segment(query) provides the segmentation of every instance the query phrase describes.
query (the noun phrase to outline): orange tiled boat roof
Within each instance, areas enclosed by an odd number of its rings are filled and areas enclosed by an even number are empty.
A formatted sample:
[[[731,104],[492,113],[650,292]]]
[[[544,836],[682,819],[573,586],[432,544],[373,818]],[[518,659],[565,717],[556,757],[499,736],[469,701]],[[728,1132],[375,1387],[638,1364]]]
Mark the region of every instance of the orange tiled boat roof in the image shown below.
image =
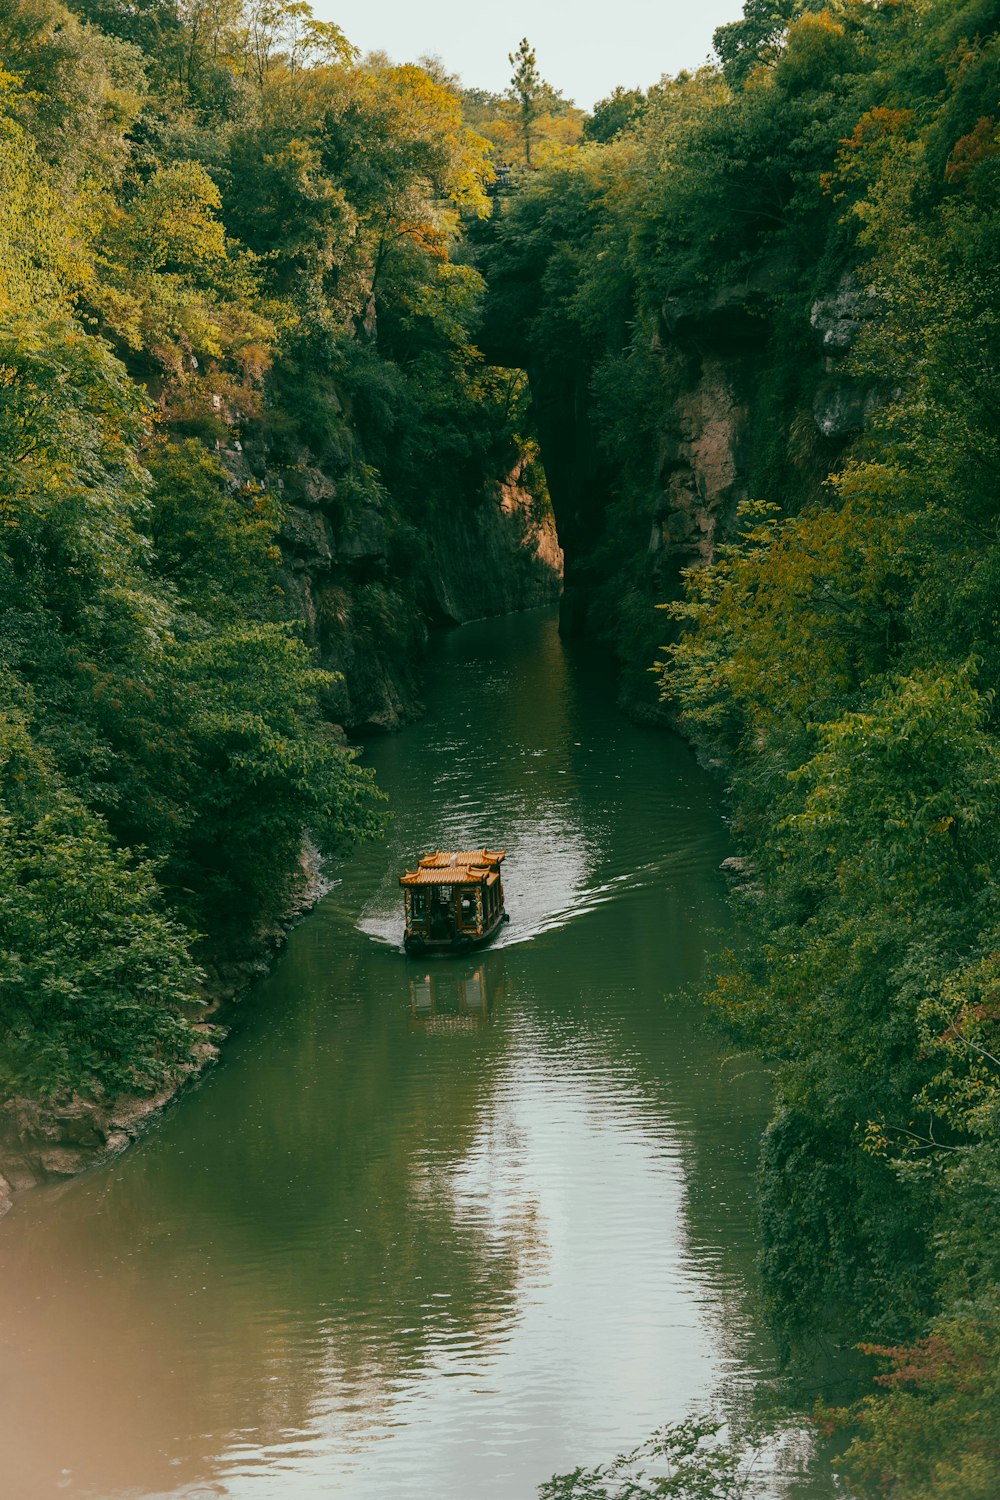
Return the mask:
[[[496,873],[506,854],[506,850],[494,851],[483,849],[475,851],[447,852],[440,851],[421,857],[417,871],[407,871],[400,879],[400,885],[446,885],[479,884],[488,878],[491,873]]]

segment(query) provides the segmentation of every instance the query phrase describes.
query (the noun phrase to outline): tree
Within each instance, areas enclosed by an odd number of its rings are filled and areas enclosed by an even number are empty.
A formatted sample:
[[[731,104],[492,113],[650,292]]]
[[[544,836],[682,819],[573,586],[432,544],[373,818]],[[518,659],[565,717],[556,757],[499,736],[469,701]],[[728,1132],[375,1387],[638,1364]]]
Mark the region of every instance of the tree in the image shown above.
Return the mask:
[[[121,350],[141,351],[163,385],[161,402],[204,436],[218,437],[225,423],[215,415],[224,401],[228,410],[241,416],[256,407],[262,377],[270,363],[275,326],[259,312],[255,260],[225,234],[218,188],[206,169],[191,160],[158,167],[124,205],[109,206],[97,244],[99,273],[90,290],[90,301]]]
[[[534,133],[533,127],[542,107],[543,81],[537,69],[535,52],[526,37],[522,39],[516,52],[508,55],[510,63],[514,69],[508,92],[509,96],[518,105],[521,131],[527,167],[532,168],[532,148]]]
[[[153,867],[114,845],[105,826],[67,788],[49,758],[32,740],[26,714],[9,700],[26,698],[18,681],[2,671],[0,683],[0,1089],[50,1095],[71,1091],[89,1096],[155,1087],[190,1064],[201,1035],[184,1016],[195,1009],[199,973],[189,956],[187,932],[166,914]]]
[[[603,143],[610,141],[635,122],[643,117],[647,104],[646,96],[640,89],[626,89],[618,85],[607,98],[601,100],[595,105],[592,113],[584,122],[584,136],[590,140]]]
[[[742,1454],[734,1444],[717,1439],[722,1425],[693,1418],[662,1428],[636,1449],[619,1455],[609,1463],[556,1476],[539,1487],[538,1500],[749,1500],[760,1491],[761,1480],[754,1475],[754,1454]]]
[[[757,67],[771,63],[776,59],[790,23],[804,11],[827,9],[827,0],[745,0],[743,19],[718,28],[714,33],[713,42],[727,80],[735,87],[741,87]]]
[[[350,44],[339,26],[332,22],[318,20],[306,0],[245,0],[244,16],[247,64],[258,85],[263,85],[276,60],[280,57],[291,70],[323,64],[350,63],[357,55],[357,49]]]

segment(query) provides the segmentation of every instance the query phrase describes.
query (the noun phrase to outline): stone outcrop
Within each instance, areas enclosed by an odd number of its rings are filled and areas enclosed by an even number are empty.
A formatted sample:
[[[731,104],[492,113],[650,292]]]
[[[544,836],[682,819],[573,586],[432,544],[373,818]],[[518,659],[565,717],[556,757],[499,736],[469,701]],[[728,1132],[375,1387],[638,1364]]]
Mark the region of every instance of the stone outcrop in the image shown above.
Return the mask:
[[[387,495],[337,485],[306,465],[284,477],[283,585],[297,615],[304,620],[323,666],[338,676],[327,707],[331,718],[354,732],[388,732],[419,715],[421,666],[429,629],[512,612],[557,600],[562,584],[562,555],[546,494],[527,481],[531,466],[522,458],[501,483],[469,498],[464,510],[435,506],[430,494],[425,523],[418,532],[401,518]]]
[[[652,494],[653,511],[649,550],[659,560],[662,585],[670,590],[683,568],[712,559],[717,535],[728,530],[739,502],[747,494],[742,450],[749,412],[746,390],[749,380],[748,361],[712,353],[704,356],[681,384],[678,396],[666,413],[660,438],[656,482]]]
[[[451,514],[435,530],[429,541],[430,562],[429,579],[436,616],[445,622],[459,624],[478,618],[493,617],[557,601],[563,574],[563,555],[547,496],[539,496],[526,481],[527,461],[522,459],[493,494],[486,496],[462,515]]]
[[[789,422],[784,437],[786,449],[794,450],[797,439],[788,412],[765,410],[774,397],[767,378],[776,355],[768,298],[780,291],[785,267],[770,264],[743,286],[716,289],[702,307],[665,305],[657,339],[662,359],[664,399],[658,465],[652,492],[660,497],[650,549],[664,554],[671,572],[712,558],[716,538],[728,535],[739,503],[749,495],[753,460],[751,433],[771,422]],[[817,355],[804,369],[798,406],[811,409],[815,437],[830,441],[813,447],[815,475],[824,476],[836,456],[836,446],[865,426],[879,395],[848,372],[846,361],[857,340],[864,314],[864,293],[849,271],[828,294],[815,300],[808,315]],[[799,456],[810,447],[798,430]]]
[[[844,440],[863,429],[878,403],[879,393],[872,387],[860,381],[844,369],[844,362],[857,342],[865,311],[865,294],[852,273],[846,272],[830,294],[816,300],[811,311],[811,325],[820,340],[823,358],[823,377],[818,384],[813,403],[813,413],[818,429],[826,439]]]
[[[137,1139],[174,1099],[186,1080],[200,1073],[217,1056],[217,1048],[207,1037],[186,1074],[152,1095],[121,1096],[107,1104],[75,1097],[54,1105],[30,1099],[14,1098],[0,1106],[0,1215],[11,1206],[14,1194],[45,1182],[74,1176],[94,1165],[112,1158]]]
[[[659,407],[650,403],[648,384],[637,396],[651,433],[627,472],[611,463],[601,445],[594,408],[593,374],[582,354],[578,368],[548,360],[545,349],[520,350],[532,384],[544,459],[566,562],[564,628],[585,631],[606,643],[622,663],[622,706],[639,719],[667,721],[648,668],[671,628],[657,606],[680,596],[683,569],[712,561],[717,543],[731,535],[738,507],[748,497],[800,504],[818,492],[848,441],[866,425],[883,394],[855,377],[848,363],[870,305],[854,274],[846,272],[812,302],[803,297],[793,365],[788,359],[788,308],[797,279],[793,268],[775,256],[751,270],[744,282],[664,301],[649,346]]]

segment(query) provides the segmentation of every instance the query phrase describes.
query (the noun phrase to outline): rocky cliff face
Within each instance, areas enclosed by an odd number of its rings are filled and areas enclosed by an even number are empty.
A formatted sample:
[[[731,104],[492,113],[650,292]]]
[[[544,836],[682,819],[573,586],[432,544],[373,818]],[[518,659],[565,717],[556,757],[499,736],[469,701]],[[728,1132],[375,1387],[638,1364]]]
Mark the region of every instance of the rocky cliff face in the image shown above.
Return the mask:
[[[558,600],[562,582],[562,554],[550,505],[524,457],[501,482],[470,498],[464,511],[428,506],[426,524],[418,530],[401,517],[388,496],[341,489],[306,464],[284,478],[285,518],[282,534],[285,590],[318,649],[322,665],[339,676],[328,706],[330,717],[353,732],[391,731],[418,714],[422,659],[429,629],[511,612]]]
[[[657,454],[655,483],[651,497],[650,553],[657,559],[661,585],[673,595],[675,582],[684,568],[711,561],[717,536],[725,534],[746,491],[745,436],[750,414],[751,361],[744,356],[707,353],[695,361],[666,357],[664,363],[673,365],[667,385],[677,393],[665,409]]]
[[[122,1097],[106,1104],[74,1098],[55,1105],[31,1099],[9,1099],[0,1106],[0,1217],[10,1206],[14,1195],[47,1181],[51,1182],[79,1174],[96,1163],[117,1155],[136,1139],[163,1110],[177,1093],[176,1083],[154,1096]],[[203,1066],[215,1056],[216,1049],[208,1042],[198,1067]]]
[[[524,456],[496,489],[463,512],[446,515],[428,538],[429,562],[427,576],[435,616],[446,624],[458,624],[555,602],[560,595],[563,573],[563,554],[547,495],[539,485],[532,461]]]
[[[566,547],[565,628],[582,629],[607,643],[622,663],[622,704],[633,716],[654,721],[666,718],[647,669],[669,636],[669,622],[655,606],[679,597],[683,569],[712,560],[717,543],[731,534],[739,502],[751,497],[798,504],[816,494],[848,441],[868,420],[879,394],[852,378],[845,365],[864,313],[863,296],[850,273],[802,310],[790,358],[785,308],[775,316],[783,294],[784,267],[767,266],[741,286],[717,288],[703,300],[664,305],[652,341],[655,393],[642,464],[615,462],[600,445],[589,371],[559,371],[538,358],[529,367],[538,411],[542,447],[561,539]]]
[[[219,453],[235,489],[251,480],[279,490],[283,503],[281,584],[293,617],[302,621],[321,665],[337,677],[326,706],[330,721],[355,734],[392,732],[419,715],[422,666],[429,630],[557,602],[563,585],[563,554],[542,471],[532,453],[523,453],[500,480],[469,496],[463,509],[435,503],[433,476],[429,476],[426,508],[416,526],[379,484],[348,470],[333,478],[303,453],[297,463],[275,470],[266,454],[248,456],[238,444]]]

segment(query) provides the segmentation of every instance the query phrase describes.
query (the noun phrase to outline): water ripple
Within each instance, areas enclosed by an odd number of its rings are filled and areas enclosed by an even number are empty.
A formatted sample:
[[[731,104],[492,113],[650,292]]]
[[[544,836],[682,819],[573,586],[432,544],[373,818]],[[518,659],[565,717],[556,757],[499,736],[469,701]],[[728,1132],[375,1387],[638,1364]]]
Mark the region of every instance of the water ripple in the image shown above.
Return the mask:
[[[439,645],[445,668],[429,686],[427,723],[371,747],[370,758],[393,801],[388,837],[336,866],[331,894],[295,933],[277,969],[242,1010],[222,1063],[146,1141],[112,1168],[26,1202],[0,1234],[0,1395],[5,1407],[5,1484],[19,1500],[47,1500],[56,1493],[96,1500],[318,1500],[414,1500],[528,1500],[548,1474],[607,1457],[698,1405],[737,1415],[775,1355],[755,1316],[752,1188],[756,1141],[767,1114],[767,1079],[749,1061],[735,1066],[680,991],[701,975],[726,916],[718,864],[728,849],[710,785],[681,744],[618,720],[592,661],[570,661],[548,616],[460,630]],[[506,889],[512,922],[493,949],[471,958],[423,965],[401,958],[399,871],[429,847],[507,846]],[[777,1495],[784,1462],[796,1500],[812,1494],[799,1457],[773,1460]]]

